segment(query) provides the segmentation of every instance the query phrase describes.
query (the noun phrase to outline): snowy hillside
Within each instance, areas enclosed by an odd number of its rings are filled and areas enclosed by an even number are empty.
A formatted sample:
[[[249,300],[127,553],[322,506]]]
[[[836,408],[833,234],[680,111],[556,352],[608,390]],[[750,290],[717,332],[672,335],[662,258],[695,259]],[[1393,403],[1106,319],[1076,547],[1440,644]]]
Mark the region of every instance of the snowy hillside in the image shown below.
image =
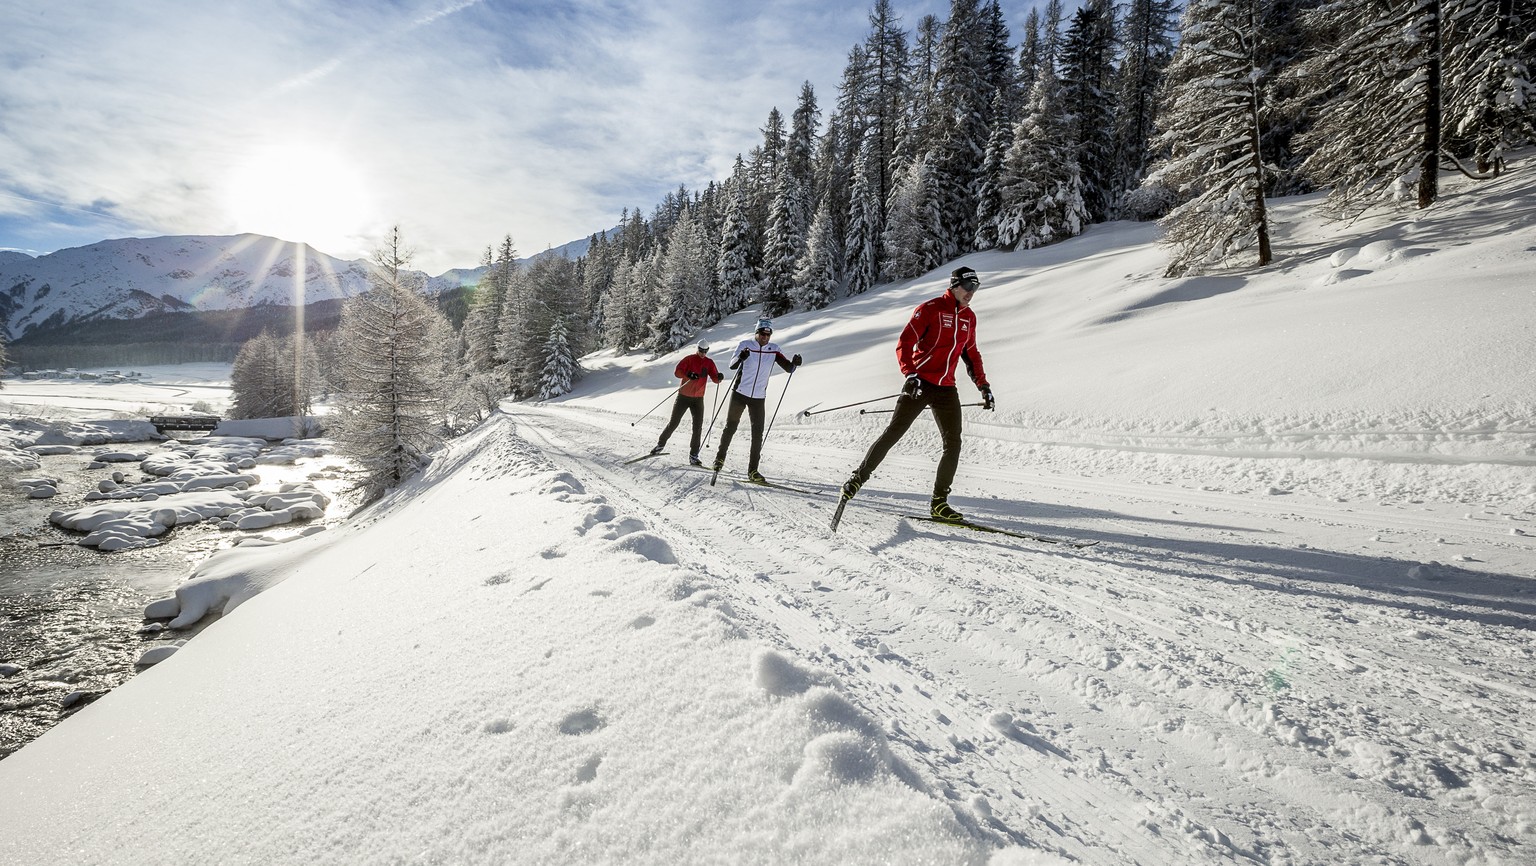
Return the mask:
[[[367,262],[340,260],[302,244],[247,233],[239,236],[181,236],[111,240],[36,257],[13,252],[0,254],[0,317],[10,338],[22,337],[31,329],[86,319],[114,318],[131,319],[155,312],[235,309],[263,304],[296,305],[350,296],[367,289]],[[426,291],[434,293],[478,280],[479,269],[456,269],[426,282]]]
[[[426,476],[337,531],[213,558],[184,590],[188,601],[286,580],[239,606],[176,653],[0,763],[0,861],[305,863],[309,862],[1219,864],[1531,864],[1536,854],[1536,427],[1536,182],[1527,159],[1471,197],[1459,181],[1431,212],[1340,225],[1317,218],[1314,199],[1277,201],[1276,268],[1191,279],[1163,280],[1154,227],[1113,223],[1046,250],[967,256],[984,280],[973,304],[999,411],[966,410],[966,445],[951,502],[982,523],[1095,545],[1083,548],[978,533],[908,518],[927,501],[938,436],[920,420],[829,533],[835,491],[886,417],[853,409],[802,414],[897,392],[893,341],[915,304],[941,291],[944,270],[778,322],[776,340],[807,363],[768,389],[775,417],[761,468],[796,491],[745,484],[746,432],[738,434],[719,483],[685,465],[686,429],[656,458],[625,464],[656,441],[678,357],[595,356],[577,393],[547,405],[515,405],[438,456]],[[722,364],[754,320],[744,311],[705,334]]]

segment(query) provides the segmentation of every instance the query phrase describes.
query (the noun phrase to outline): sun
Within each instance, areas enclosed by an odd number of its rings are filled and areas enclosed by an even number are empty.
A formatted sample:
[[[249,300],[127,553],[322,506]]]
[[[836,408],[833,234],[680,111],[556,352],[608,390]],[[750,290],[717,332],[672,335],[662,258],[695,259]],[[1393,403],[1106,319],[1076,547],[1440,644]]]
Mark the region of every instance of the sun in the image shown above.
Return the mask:
[[[253,152],[229,176],[226,207],[238,230],[309,244],[322,252],[343,251],[367,230],[373,210],[373,195],[362,171],[339,150],[300,142],[266,146]]]

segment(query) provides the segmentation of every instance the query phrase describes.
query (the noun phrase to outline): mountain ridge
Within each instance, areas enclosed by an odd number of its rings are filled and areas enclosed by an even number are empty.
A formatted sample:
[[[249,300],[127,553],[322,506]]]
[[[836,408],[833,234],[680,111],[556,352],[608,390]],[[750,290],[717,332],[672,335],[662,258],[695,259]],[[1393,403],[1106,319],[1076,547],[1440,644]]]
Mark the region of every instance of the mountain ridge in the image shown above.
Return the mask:
[[[266,305],[297,306],[349,298],[367,289],[370,264],[364,260],[345,260],[322,252],[305,243],[246,233],[237,235],[174,235],[146,238],[116,238],[36,256],[12,250],[0,251],[0,331],[8,341],[77,323],[99,320],[132,320],[159,313],[245,309]],[[454,268],[434,276],[416,270],[425,294],[437,295],[477,283],[485,268]],[[547,255],[579,256],[586,251],[586,238],[544,251],[521,262]]]

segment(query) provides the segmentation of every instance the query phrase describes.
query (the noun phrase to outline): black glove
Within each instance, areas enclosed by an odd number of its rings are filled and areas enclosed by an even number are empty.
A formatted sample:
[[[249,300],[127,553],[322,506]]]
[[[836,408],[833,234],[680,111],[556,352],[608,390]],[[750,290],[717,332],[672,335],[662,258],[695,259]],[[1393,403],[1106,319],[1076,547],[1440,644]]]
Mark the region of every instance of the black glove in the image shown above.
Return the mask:
[[[995,411],[995,400],[990,386],[981,386],[981,395],[983,400],[983,404],[982,408],[989,411]]]
[[[802,365],[803,361],[801,355],[797,353],[792,358],[791,362],[793,367],[797,368]]]
[[[912,398],[917,398],[921,396],[922,392],[922,381],[915,373],[907,377],[902,389],[902,395]]]
[[[687,378],[691,380],[696,380],[701,378],[702,374],[695,371],[688,374]]]
[[[717,372],[714,376],[714,383],[718,384],[723,381],[723,375]]]
[[[737,359],[737,363],[744,361],[748,358],[750,354],[750,350],[743,348],[738,354]]]

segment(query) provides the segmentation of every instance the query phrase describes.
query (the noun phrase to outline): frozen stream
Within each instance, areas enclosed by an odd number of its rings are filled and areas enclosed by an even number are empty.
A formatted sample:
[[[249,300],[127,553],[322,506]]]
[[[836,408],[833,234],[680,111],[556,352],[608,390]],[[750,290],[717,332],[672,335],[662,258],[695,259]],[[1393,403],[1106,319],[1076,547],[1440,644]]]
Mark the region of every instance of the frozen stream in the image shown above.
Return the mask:
[[[202,561],[246,535],[288,536],[312,525],[342,520],[355,506],[344,494],[346,462],[337,456],[306,457],[291,465],[263,464],[241,471],[260,478],[253,490],[276,490],[284,483],[306,481],[332,498],[322,519],[249,532],[219,530],[217,520],[179,526],[159,536],[156,546],[105,553],[78,544],[86,533],[62,529],[48,522],[50,512],[80,508],[87,493],[119,471],[130,484],[147,477],[137,462],[87,469],[97,450],[160,452],[165,443],[112,441],[111,445],[79,447],[74,453],[40,456],[37,469],[15,469],[0,458],[0,759],[15,751],[85,704],[133,676],[137,659],[154,643],[190,638],[190,631],[168,632],[142,619],[146,603],[169,595]],[[137,420],[156,414],[227,413],[229,364],[201,363],[139,368],[122,381],[76,378],[32,380],[6,379],[0,389],[0,448],[26,446],[25,425]],[[29,499],[14,481],[27,477],[60,478],[59,494],[51,499]]]
[[[48,522],[48,513],[80,507],[86,494],[116,470],[137,481],[141,476],[133,463],[88,470],[94,448],[83,448],[75,454],[43,456],[41,468],[30,474],[61,478],[60,494],[52,499],[30,499],[13,484],[0,485],[0,667],[0,672],[20,669],[0,678],[0,758],[16,750],[74,711],[132,676],[138,659],[152,643],[186,639],[192,632],[164,630],[143,620],[144,607],[150,601],[168,596],[202,560],[251,533],[218,530],[216,520],[172,528],[152,547],[106,554],[77,544],[84,534],[61,529]],[[332,497],[322,523],[338,522],[354,507],[344,494],[346,460],[333,456],[304,459],[293,465],[263,465],[247,471],[261,479],[252,490],[275,490],[286,482],[307,481]],[[274,537],[293,535],[316,521],[266,529],[258,534]],[[154,452],[161,444],[151,442],[113,447]]]

